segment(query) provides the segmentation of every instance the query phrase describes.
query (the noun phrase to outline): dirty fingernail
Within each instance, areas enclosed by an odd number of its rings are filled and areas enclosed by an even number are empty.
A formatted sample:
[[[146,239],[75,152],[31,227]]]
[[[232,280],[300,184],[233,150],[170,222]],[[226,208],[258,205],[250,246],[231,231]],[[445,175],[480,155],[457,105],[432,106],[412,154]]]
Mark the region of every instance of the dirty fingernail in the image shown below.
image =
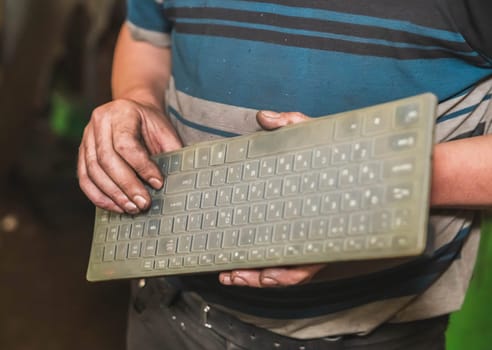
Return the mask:
[[[266,110],[261,112],[264,116],[268,118],[272,118],[275,119],[279,117],[279,113],[273,112],[275,111],[270,111]]]
[[[225,285],[231,285],[232,283],[230,274],[225,274],[227,275],[222,276],[221,283]]]
[[[134,201],[140,209],[144,209],[146,207],[147,203],[147,201],[142,196],[138,195],[134,197]]]
[[[153,188],[158,189],[160,189],[162,187],[163,183],[159,179],[155,178],[151,178],[150,180],[149,178],[149,183],[151,184]]]
[[[125,211],[129,213],[134,214],[138,213],[139,211],[138,207],[133,203],[131,202],[127,202],[124,206]]]

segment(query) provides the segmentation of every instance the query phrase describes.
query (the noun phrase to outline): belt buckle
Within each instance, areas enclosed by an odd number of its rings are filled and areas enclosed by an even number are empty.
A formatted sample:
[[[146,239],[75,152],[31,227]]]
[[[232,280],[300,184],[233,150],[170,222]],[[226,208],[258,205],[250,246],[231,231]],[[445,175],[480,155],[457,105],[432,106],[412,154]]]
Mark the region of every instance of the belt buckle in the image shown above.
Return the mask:
[[[337,336],[329,336],[322,338],[325,340],[329,342],[337,342],[339,341],[344,337],[341,335]]]
[[[212,326],[208,321],[208,314],[211,309],[209,305],[208,304],[204,304],[202,307],[202,323],[204,327],[211,329],[212,327]]]

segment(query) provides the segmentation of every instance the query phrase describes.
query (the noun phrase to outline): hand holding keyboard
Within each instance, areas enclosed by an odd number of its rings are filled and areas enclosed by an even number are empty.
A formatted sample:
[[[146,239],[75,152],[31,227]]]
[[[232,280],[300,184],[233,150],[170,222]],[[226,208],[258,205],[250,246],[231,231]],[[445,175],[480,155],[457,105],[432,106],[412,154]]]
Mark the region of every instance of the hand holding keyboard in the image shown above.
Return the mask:
[[[234,269],[419,255],[426,249],[431,166],[436,100],[431,93],[320,118],[270,131],[201,143],[154,157],[165,177],[165,184],[160,191],[149,189],[153,200],[150,210],[137,216],[122,215],[97,208],[87,277],[89,281],[230,270]]]

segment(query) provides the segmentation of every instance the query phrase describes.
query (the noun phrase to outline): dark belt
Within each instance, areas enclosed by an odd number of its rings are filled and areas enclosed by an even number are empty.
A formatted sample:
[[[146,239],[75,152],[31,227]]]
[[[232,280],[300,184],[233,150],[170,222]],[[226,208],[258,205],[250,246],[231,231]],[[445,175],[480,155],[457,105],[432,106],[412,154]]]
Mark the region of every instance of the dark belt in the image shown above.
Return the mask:
[[[246,349],[315,350],[332,350],[361,349],[362,345],[372,349],[371,344],[392,344],[393,340],[395,345],[408,338],[420,338],[425,340],[426,335],[433,329],[442,329],[443,334],[446,328],[448,317],[444,316],[427,320],[396,324],[384,324],[368,335],[345,335],[302,340],[283,336],[241,321],[230,314],[208,304],[191,292],[180,292],[160,279],[152,282],[144,289],[151,288],[154,301],[169,307],[174,317],[185,317],[194,322],[198,322],[200,326],[210,329],[229,341]]]

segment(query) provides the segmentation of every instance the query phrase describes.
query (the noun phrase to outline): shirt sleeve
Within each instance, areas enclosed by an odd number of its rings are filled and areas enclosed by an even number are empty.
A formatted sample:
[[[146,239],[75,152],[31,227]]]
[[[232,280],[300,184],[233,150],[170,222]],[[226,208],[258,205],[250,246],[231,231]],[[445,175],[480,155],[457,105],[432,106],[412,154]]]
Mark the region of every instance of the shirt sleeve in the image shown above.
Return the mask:
[[[459,29],[471,46],[475,50],[487,58],[492,59],[492,22],[491,18],[492,10],[492,0],[451,0],[449,3],[451,14],[455,22]]]
[[[170,34],[172,27],[170,23],[165,18],[163,10],[162,0],[127,0],[127,25],[128,25],[133,38],[140,41],[146,41],[156,46],[163,47],[167,47],[171,45]]]

